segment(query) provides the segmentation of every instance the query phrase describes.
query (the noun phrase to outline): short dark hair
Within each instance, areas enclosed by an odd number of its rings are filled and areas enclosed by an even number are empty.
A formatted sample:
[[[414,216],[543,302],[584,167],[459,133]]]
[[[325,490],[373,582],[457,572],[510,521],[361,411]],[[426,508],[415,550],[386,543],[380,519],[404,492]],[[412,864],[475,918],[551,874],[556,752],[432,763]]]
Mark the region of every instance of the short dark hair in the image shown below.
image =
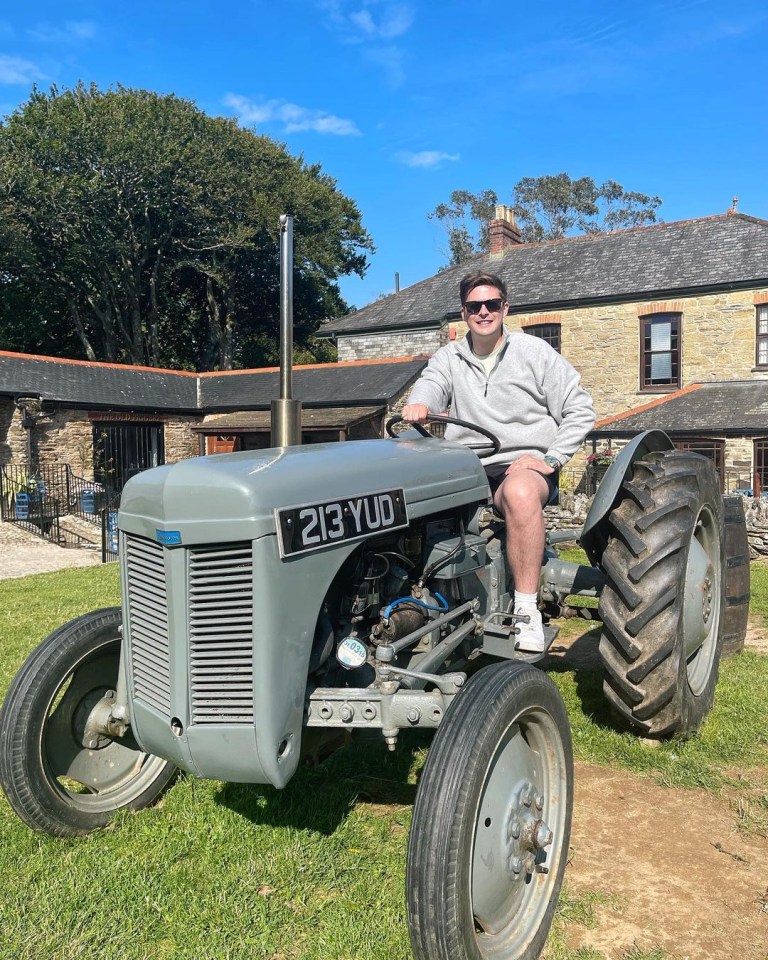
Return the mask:
[[[500,292],[504,301],[507,302],[507,290],[505,284],[498,276],[488,273],[478,271],[465,275],[460,283],[460,296],[461,304],[464,305],[468,294],[475,288],[479,286],[489,286],[497,288]]]

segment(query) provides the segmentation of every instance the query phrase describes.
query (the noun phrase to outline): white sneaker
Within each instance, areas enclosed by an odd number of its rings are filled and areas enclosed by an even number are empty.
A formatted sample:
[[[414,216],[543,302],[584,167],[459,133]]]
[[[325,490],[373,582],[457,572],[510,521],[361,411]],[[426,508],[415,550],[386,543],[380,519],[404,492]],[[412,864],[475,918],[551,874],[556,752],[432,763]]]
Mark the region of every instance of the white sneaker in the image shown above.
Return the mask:
[[[517,634],[515,648],[524,652],[537,653],[543,652],[546,648],[546,641],[544,636],[541,612],[536,607],[519,605],[515,611],[515,616],[525,616],[528,620],[518,620],[515,626]]]

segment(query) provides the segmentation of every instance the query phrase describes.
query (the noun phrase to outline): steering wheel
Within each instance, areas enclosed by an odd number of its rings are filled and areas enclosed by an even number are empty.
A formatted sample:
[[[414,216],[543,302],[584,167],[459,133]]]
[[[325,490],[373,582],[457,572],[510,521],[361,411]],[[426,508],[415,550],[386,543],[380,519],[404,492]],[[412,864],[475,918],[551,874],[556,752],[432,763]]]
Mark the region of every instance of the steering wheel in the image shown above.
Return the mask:
[[[500,440],[492,433],[479,425],[458,419],[450,416],[438,414],[429,414],[424,423],[436,422],[460,426],[482,435],[488,441],[483,443],[469,443],[464,445],[475,451],[479,459],[486,459],[499,452],[501,445]],[[402,422],[416,429],[422,436],[435,439],[425,428],[421,423],[412,423],[405,421],[401,415],[395,415],[386,422],[386,433],[391,437],[397,436],[392,427]],[[489,445],[492,450],[486,450]]]

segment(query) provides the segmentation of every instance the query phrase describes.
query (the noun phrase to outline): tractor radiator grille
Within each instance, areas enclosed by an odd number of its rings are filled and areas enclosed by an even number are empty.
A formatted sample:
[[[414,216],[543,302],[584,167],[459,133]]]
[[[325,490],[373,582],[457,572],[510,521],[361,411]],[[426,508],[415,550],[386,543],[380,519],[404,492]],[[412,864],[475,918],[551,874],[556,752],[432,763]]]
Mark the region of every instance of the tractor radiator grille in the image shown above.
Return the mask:
[[[252,546],[248,542],[203,550],[193,549],[189,556],[189,613],[191,721],[198,724],[253,723],[253,623]]]
[[[126,551],[128,594],[127,603],[130,622],[131,656],[134,689],[136,698],[160,711],[165,716],[170,716],[170,685],[168,611],[163,547],[154,542],[127,535]]]

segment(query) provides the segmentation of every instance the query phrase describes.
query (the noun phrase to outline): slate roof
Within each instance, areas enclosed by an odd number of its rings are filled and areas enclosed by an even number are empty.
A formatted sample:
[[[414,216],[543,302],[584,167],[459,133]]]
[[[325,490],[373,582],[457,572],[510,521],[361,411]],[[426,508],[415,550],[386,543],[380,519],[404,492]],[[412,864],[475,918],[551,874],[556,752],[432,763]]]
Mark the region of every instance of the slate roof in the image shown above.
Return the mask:
[[[140,410],[197,411],[197,375],[151,368],[33,356],[0,351],[0,394],[16,396],[35,395],[44,400],[54,400],[67,405],[86,405],[90,407],[116,407]]]
[[[729,214],[533,244],[517,244],[500,255],[479,255],[459,266],[448,269],[322,327],[321,336],[351,335],[387,330],[435,327],[458,312],[460,279],[470,270],[483,270],[499,275],[508,286],[510,313],[541,312],[587,304],[663,298],[692,291],[734,289],[768,284],[768,221],[741,214]]]
[[[0,351],[0,396],[35,396],[67,406],[194,413],[233,410],[269,410],[271,399],[279,397],[279,368],[198,374],[133,366],[58,359]],[[427,362],[427,357],[408,357],[381,361],[358,361],[293,367],[293,397],[311,406],[341,406],[381,405],[401,392],[420,372]]]
[[[307,429],[322,429],[345,428],[380,415],[385,409],[385,405],[369,406],[302,408],[302,428]],[[192,426],[192,431],[203,432],[220,431],[221,433],[236,432],[269,431],[271,427],[271,414],[269,410],[261,410],[208,415],[199,423]]]
[[[659,398],[624,413],[599,420],[590,436],[600,438],[632,436],[641,431],[656,428],[669,433],[690,435],[697,434],[720,437],[768,434],[768,380],[736,380],[693,384],[663,398]]]
[[[311,406],[364,405],[384,402],[404,389],[420,372],[427,363],[427,357],[413,357],[393,360],[345,362],[294,367],[292,381],[293,397]],[[260,371],[241,371],[221,374],[211,373],[201,375],[201,408],[208,411],[233,409],[269,409],[271,400],[279,396],[279,368]]]

